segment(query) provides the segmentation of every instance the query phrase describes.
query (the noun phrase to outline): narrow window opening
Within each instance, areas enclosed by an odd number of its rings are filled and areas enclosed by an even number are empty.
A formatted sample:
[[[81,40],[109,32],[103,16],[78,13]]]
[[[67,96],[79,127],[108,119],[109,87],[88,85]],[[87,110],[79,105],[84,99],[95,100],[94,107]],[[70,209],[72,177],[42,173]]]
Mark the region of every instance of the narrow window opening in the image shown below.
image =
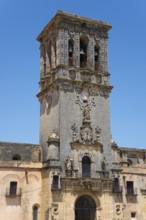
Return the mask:
[[[73,40],[70,39],[68,43],[68,52],[69,62],[69,66],[73,66],[73,56],[74,44]]]
[[[127,181],[127,194],[129,195],[133,195],[134,194],[133,181]]]
[[[94,49],[94,58],[95,66],[95,70],[98,70],[99,68],[99,47],[95,46]]]
[[[113,191],[115,192],[119,192],[120,190],[119,179],[118,178],[114,178],[113,185]]]
[[[86,36],[82,36],[80,39],[80,67],[83,68],[87,66],[87,51],[88,47],[87,49],[88,45],[88,38]]]
[[[53,190],[58,189],[59,189],[59,176],[58,175],[54,175],[53,178],[52,188]]]
[[[17,193],[17,182],[10,182],[10,195],[16,195]]]
[[[35,206],[33,208],[33,220],[38,220],[38,208],[39,207]]]

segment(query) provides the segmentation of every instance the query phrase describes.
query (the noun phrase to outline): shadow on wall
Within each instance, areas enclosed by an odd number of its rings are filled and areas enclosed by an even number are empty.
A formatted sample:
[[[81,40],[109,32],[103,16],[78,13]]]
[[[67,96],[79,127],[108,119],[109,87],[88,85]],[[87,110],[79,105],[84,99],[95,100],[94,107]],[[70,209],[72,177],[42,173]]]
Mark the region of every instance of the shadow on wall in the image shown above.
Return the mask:
[[[7,206],[21,206],[21,197],[19,196],[15,196],[17,197],[8,197],[6,198],[6,202]]]

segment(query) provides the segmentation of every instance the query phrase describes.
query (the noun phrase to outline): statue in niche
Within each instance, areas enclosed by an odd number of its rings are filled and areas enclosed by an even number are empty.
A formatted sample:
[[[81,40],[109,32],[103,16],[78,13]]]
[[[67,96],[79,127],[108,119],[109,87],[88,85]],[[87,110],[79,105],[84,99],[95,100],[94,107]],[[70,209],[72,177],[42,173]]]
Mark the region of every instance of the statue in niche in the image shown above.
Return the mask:
[[[65,163],[66,167],[66,171],[67,169],[68,171],[73,169],[73,159],[72,159],[68,156]]]
[[[72,138],[73,142],[77,142],[78,141],[77,137],[78,131],[78,129],[75,123],[71,126],[71,128],[73,132],[73,137]]]
[[[104,172],[108,172],[109,170],[109,163],[106,159],[105,156],[102,163],[102,169]]]

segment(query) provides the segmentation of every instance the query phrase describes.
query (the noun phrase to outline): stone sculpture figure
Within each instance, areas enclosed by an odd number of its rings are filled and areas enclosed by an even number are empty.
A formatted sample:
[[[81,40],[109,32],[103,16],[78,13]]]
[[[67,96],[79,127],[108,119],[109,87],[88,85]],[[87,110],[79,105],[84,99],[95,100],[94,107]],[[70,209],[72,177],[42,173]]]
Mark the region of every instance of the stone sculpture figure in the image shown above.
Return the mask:
[[[102,170],[106,172],[110,171],[109,170],[109,166],[108,168],[109,163],[106,159],[105,156],[102,163]]]
[[[87,102],[83,107],[83,122],[87,122],[90,121],[90,111],[91,109],[89,105],[88,104]]]
[[[73,168],[73,160],[68,156],[65,163],[66,167],[66,170],[72,170]]]

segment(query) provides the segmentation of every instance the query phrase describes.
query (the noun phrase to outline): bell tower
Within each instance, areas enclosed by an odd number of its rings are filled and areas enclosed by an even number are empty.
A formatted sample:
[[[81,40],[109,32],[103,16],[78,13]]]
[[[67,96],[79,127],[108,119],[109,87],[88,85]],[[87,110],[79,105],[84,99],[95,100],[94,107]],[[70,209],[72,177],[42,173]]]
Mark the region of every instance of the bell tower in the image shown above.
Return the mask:
[[[109,97],[112,87],[110,84],[110,75],[108,69],[108,31],[112,28],[108,23],[83,17],[60,11],[57,13],[41,32],[37,38],[40,43],[40,90],[37,96],[40,103],[40,142],[43,152],[43,161],[49,161],[49,164],[62,167],[65,175],[72,175],[72,170],[80,176],[88,176],[92,177],[96,176],[96,171],[102,169],[102,162],[108,158],[109,164],[113,161],[111,150],[110,112],[109,111]]]

